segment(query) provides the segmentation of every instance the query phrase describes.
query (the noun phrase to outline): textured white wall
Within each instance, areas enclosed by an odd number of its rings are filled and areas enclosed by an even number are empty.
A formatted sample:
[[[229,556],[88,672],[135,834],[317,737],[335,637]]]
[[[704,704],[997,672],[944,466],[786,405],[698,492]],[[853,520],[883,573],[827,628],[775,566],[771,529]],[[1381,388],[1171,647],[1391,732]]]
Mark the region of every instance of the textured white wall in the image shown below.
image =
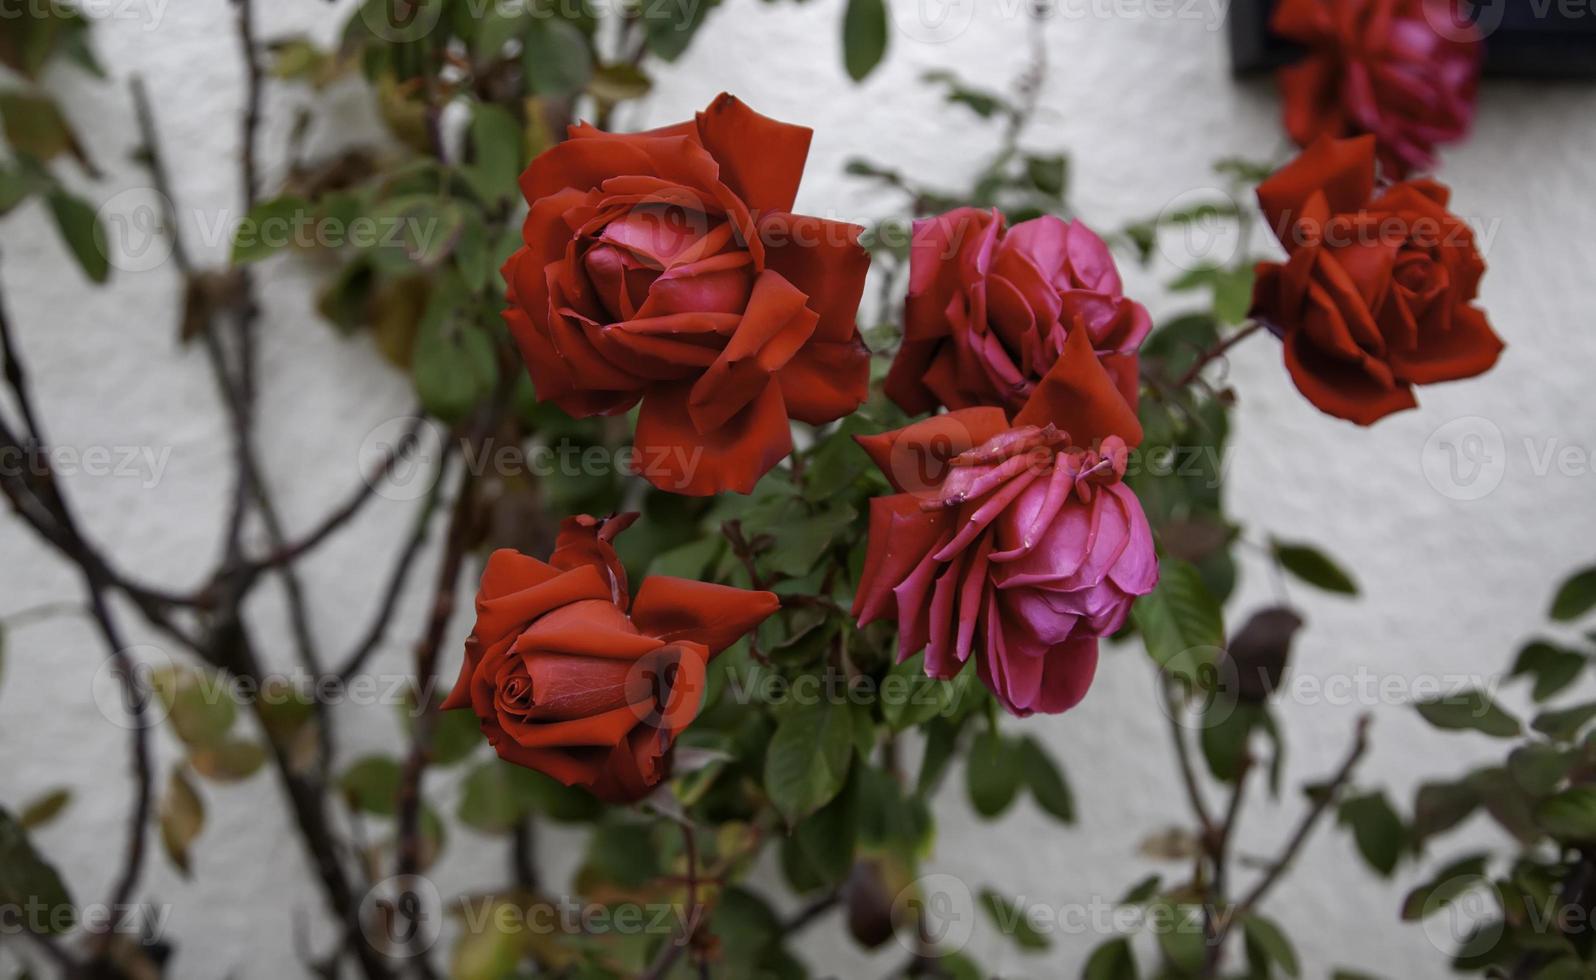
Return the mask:
[[[1588,182],[1596,153],[1596,87],[1488,83],[1474,139],[1445,155],[1458,211],[1494,228],[1483,300],[1510,349],[1486,378],[1421,391],[1422,408],[1363,431],[1321,416],[1292,390],[1269,339],[1259,338],[1234,354],[1233,374],[1240,393],[1230,507],[1253,531],[1323,542],[1357,572],[1365,596],[1349,602],[1290,587],[1310,621],[1297,646],[1298,677],[1348,679],[1362,668],[1395,684],[1495,672],[1541,620],[1549,594],[1567,570],[1593,559],[1592,473],[1536,469],[1545,447],[1596,451],[1588,374],[1596,349],[1585,248],[1596,213]],[[67,447],[136,446],[171,452],[162,478],[74,476],[66,481],[92,534],[144,579],[189,587],[218,546],[227,493],[227,437],[201,352],[175,347],[177,276],[168,264],[89,289],[58,245],[41,207],[33,204],[4,221],[3,287],[54,443]],[[799,208],[853,218],[895,207],[840,171],[857,154],[958,186],[973,172],[987,137],[916,81],[922,70],[952,67],[980,85],[1003,87],[1022,63],[1029,26],[1018,2],[987,3],[963,30],[937,44],[895,30],[887,63],[862,87],[847,82],[836,46],[841,0],[766,5],[741,0],[716,13],[681,64],[665,70],[638,124],[672,121],[728,89],[767,113],[817,130]],[[1172,5],[1072,2],[1045,33],[1051,69],[1029,145],[1073,154],[1073,203],[1099,229],[1110,229],[1209,182],[1209,161],[1224,154],[1272,155],[1281,139],[1271,87],[1233,82],[1210,1],[1183,6],[1196,18],[1159,16]],[[1081,825],[1063,833],[1026,803],[996,826],[972,818],[956,789],[942,801],[936,870],[1055,908],[1112,899],[1150,869],[1180,876],[1134,856],[1141,838],[1184,817],[1150,671],[1139,652],[1110,652],[1091,697],[1071,715],[1025,723],[1056,748],[1081,799]],[[124,80],[141,72],[153,89],[182,205],[195,210],[190,238],[232,216],[240,77],[226,4],[150,4],[99,25],[94,40],[115,80],[108,85],[62,74],[69,111],[109,177],[83,190],[98,200],[127,189],[137,202],[144,177],[125,160],[137,137]],[[66,617],[15,630],[0,698],[0,798],[12,806],[63,783],[77,791],[73,808],[39,836],[84,901],[104,894],[116,869],[127,797],[125,733],[102,720],[90,697],[102,650],[88,623]],[[262,442],[290,527],[304,528],[357,479],[358,446],[375,425],[407,411],[407,386],[364,343],[339,340],[309,309],[311,274],[291,264],[272,263],[264,281]],[[206,793],[210,819],[195,852],[200,878],[187,883],[154,856],[143,895],[170,906],[181,978],[278,977],[297,972],[281,958],[299,921],[320,919],[319,898],[270,776]],[[1340,964],[1403,979],[1446,975],[1425,933],[1395,920],[1409,878],[1381,884],[1363,870],[1344,834],[1321,833],[1273,904],[1315,977]],[[1341,757],[1357,713],[1375,711],[1374,748],[1359,784],[1388,787],[1403,801],[1424,773],[1451,774],[1497,751],[1481,736],[1438,736],[1399,703],[1327,703],[1284,707],[1293,783],[1329,772]],[[354,643],[409,505],[380,500],[307,563],[317,633],[331,652]],[[1427,440],[1446,422],[1479,415],[1503,434],[1502,482],[1482,500],[1458,501],[1436,491],[1420,466]],[[76,594],[75,576],[13,520],[0,521],[0,615]],[[973,949],[1002,976],[1071,976],[1100,936],[1058,935],[1051,954],[1025,957],[982,930]],[[462,830],[452,839],[443,890],[491,886],[505,877],[501,848]],[[1294,793],[1278,807],[1258,795],[1247,808],[1241,853],[1272,854],[1302,809]],[[348,708],[339,717],[350,756],[392,746],[398,733],[391,708]],[[336,18],[322,2],[261,4],[266,38],[301,30],[330,38]],[[863,964],[814,931],[799,947],[843,977],[880,975],[900,953]],[[338,111],[312,135],[322,147],[359,135],[360,95],[333,92]],[[281,146],[302,93],[271,90],[263,146]],[[1248,565],[1234,610],[1270,602],[1276,589],[1265,569]],[[413,637],[423,615],[424,571],[392,635]],[[1131,275],[1132,290],[1160,313],[1174,308],[1148,275]],[[556,882],[575,857],[551,831],[544,857]],[[403,672],[408,652],[392,642],[373,669]],[[266,593],[252,613],[279,622],[278,596]],[[199,246],[201,260],[220,262],[226,249],[216,238]],[[1465,837],[1497,842],[1498,832],[1477,818]]]

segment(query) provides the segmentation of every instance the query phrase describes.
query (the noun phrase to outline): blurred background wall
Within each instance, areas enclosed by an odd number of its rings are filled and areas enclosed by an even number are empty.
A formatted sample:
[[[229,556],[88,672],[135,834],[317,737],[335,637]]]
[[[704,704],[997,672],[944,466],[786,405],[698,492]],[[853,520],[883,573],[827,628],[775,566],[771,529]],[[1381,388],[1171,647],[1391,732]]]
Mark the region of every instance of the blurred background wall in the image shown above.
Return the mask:
[[[1259,529],[1325,544],[1358,578],[1364,595],[1351,601],[1288,586],[1309,621],[1295,652],[1296,697],[1281,706],[1292,755],[1288,784],[1335,768],[1360,712],[1374,712],[1373,750],[1358,785],[1387,788],[1402,802],[1424,774],[1455,775],[1495,750],[1482,735],[1440,736],[1403,705],[1417,683],[1492,677],[1542,622],[1551,593],[1567,572],[1596,558],[1596,420],[1589,381],[1596,354],[1589,244],[1596,224],[1596,86],[1487,82],[1473,139],[1445,153],[1442,175],[1488,247],[1483,302],[1509,351],[1486,377],[1420,391],[1421,407],[1362,432],[1318,413],[1291,388],[1273,341],[1261,336],[1237,349],[1230,369],[1242,399],[1231,459],[1231,510]],[[178,277],[169,264],[118,272],[106,288],[91,289],[62,250],[39,203],[6,218],[0,279],[54,444],[150,448],[165,468],[66,481],[89,530],[147,580],[187,587],[217,549],[228,498],[227,429],[200,351],[176,346]],[[981,4],[967,24],[928,32],[914,0],[898,0],[887,63],[860,87],[847,80],[839,51],[840,0],[763,3],[735,0],[716,11],[679,64],[663,67],[637,127],[678,120],[726,89],[771,116],[812,126],[816,133],[798,210],[863,221],[900,207],[842,169],[857,154],[929,179],[964,184],[991,141],[918,79],[928,69],[953,68],[974,84],[1004,88],[1023,64],[1031,24],[1019,3]],[[1045,25],[1048,72],[1029,148],[1071,153],[1073,207],[1104,233],[1212,185],[1210,162],[1224,154],[1275,157],[1284,144],[1272,84],[1231,79],[1217,0],[1166,6],[1078,2]],[[1055,908],[1112,901],[1145,872],[1184,870],[1136,856],[1140,840],[1185,818],[1149,662],[1131,647],[1106,652],[1096,689],[1076,712],[1024,723],[1054,746],[1079,797],[1080,824],[1064,832],[1025,803],[998,824],[979,822],[953,779],[942,797],[936,871]],[[176,186],[200,259],[222,261],[236,208],[236,108],[243,86],[227,4],[171,3],[101,20],[92,37],[113,79],[61,78],[64,102],[107,177],[80,190],[114,209],[145,196],[143,171],[127,161],[137,139],[126,79],[142,73],[154,96]],[[73,787],[77,801],[39,840],[81,894],[103,893],[112,875],[129,790],[124,733],[96,710],[93,679],[104,655],[88,620],[66,616],[13,630],[0,695],[0,799],[13,806],[59,784]],[[311,310],[310,273],[287,258],[265,265],[260,435],[289,528],[304,529],[358,478],[361,443],[384,422],[409,412],[408,385],[362,341],[340,339]],[[201,875],[191,884],[153,859],[144,893],[171,908],[179,977],[289,977],[295,932],[326,940],[319,898],[269,774],[207,796],[211,815],[194,854]],[[1314,977],[1342,965],[1401,979],[1447,975],[1429,934],[1396,918],[1410,875],[1380,883],[1361,864],[1344,832],[1321,832],[1272,904]],[[409,507],[380,499],[307,563],[316,630],[334,650],[353,643]],[[0,614],[77,595],[77,578],[13,519],[0,519]],[[1072,977],[1101,936],[1057,933],[1050,953],[1030,957],[978,927],[974,950],[1001,976]],[[457,830],[439,880],[446,893],[498,882],[503,848]],[[349,6],[298,0],[260,5],[263,38],[304,31],[328,41]],[[312,149],[375,137],[359,88],[325,94]],[[1258,796],[1249,805],[1242,849],[1273,853],[1304,804]],[[392,745],[400,730],[393,708],[343,708],[338,718],[352,754]],[[270,89],[262,142],[270,183],[303,89]],[[903,955],[896,947],[871,964],[844,958],[816,932],[798,944],[817,966],[844,977],[880,976]],[[1158,285],[1173,274],[1167,258],[1151,273],[1128,268],[1129,292],[1163,314],[1180,309]],[[1281,586],[1261,563],[1247,566],[1234,609],[1277,600]],[[541,847],[551,883],[560,881],[577,856],[549,829]],[[394,636],[413,635],[425,613],[421,574]],[[1437,861],[1499,832],[1479,816],[1466,835],[1446,841]],[[409,652],[397,643],[381,651],[372,670],[403,673]],[[1466,447],[1466,471],[1448,471],[1447,445]],[[253,614],[278,617],[277,596],[265,590]]]

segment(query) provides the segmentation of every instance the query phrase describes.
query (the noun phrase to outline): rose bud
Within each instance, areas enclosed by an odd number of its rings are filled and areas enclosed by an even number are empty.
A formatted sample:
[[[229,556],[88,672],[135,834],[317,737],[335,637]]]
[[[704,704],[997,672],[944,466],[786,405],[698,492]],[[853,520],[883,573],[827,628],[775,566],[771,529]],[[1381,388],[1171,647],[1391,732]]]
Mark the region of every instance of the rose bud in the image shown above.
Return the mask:
[[[812,131],[766,118],[725,93],[691,121],[641,134],[612,135],[583,124],[532,162],[520,181],[529,206],[521,247],[503,267],[510,305],[504,316],[528,367],[537,395],[576,417],[625,413],[641,401],[635,438],[641,472],[660,489],[699,496],[726,490],[746,492],[791,449],[789,418],[820,425],[849,414],[867,395],[869,356],[854,322],[870,259],[858,243],[860,226],[791,214]]]
[[[466,643],[465,662],[443,709],[472,708],[487,739],[504,760],[545,773],[567,785],[583,786],[603,800],[620,803],[640,799],[669,774],[669,752],[678,734],[696,717],[705,689],[707,662],[775,611],[779,604],[774,594],[661,576],[646,579],[632,600],[624,571],[610,542],[638,516],[629,513],[605,520],[584,516],[565,519],[548,564],[506,548],[492,553],[486,566],[476,603],[477,623]]]
[[[1377,138],[1379,160],[1389,176],[1398,179],[1433,165],[1435,145],[1462,139],[1472,124],[1483,51],[1476,27],[1459,23],[1453,12],[1453,0],[1281,0],[1272,17],[1272,31],[1308,49],[1303,59],[1279,71],[1286,129],[1297,145],[1306,147],[1321,137],[1346,137],[1367,134]]]
[[[1138,396],[1138,349],[1152,327],[1147,309],[1125,297],[1113,257],[1102,240],[1083,223],[1045,215],[1005,229],[1000,212],[963,208],[915,222],[911,245],[909,293],[905,308],[904,340],[886,381],[886,394],[909,414],[921,414],[942,406],[952,409],[989,405],[1017,413],[1062,353],[1068,335],[1083,331],[1126,402],[1134,409]]]
[[[901,662],[923,648],[928,676],[953,679],[974,655],[979,677],[1007,711],[1020,716],[1067,711],[1082,699],[1095,672],[1099,639],[1121,628],[1135,597],[1153,590],[1158,570],[1151,531],[1140,503],[1123,481],[1130,446],[1115,426],[1139,441],[1140,433],[1109,375],[1095,357],[1083,332],[1069,339],[1062,356],[1011,426],[1000,408],[959,409],[879,436],[858,437],[899,493],[872,500],[867,553],[852,612],[862,625],[884,618],[898,622]]]
[[[1286,366],[1299,390],[1323,412],[1364,425],[1416,404],[1412,386],[1471,377],[1492,368],[1504,346],[1474,302],[1485,267],[1470,227],[1446,208],[1450,191],[1433,180],[1409,180],[1375,191],[1375,140],[1364,136],[1353,140],[1320,140],[1257,188],[1263,211],[1289,255],[1286,263],[1262,262],[1257,268],[1252,315],[1282,339]]]

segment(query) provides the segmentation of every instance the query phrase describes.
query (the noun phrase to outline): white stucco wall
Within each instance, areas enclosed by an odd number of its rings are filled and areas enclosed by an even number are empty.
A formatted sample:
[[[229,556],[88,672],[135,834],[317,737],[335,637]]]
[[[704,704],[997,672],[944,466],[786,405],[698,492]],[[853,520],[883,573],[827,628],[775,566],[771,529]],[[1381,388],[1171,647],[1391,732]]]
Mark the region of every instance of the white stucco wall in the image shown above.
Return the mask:
[[[1258,337],[1233,356],[1238,408],[1230,507],[1252,530],[1325,543],[1356,572],[1365,596],[1349,602],[1290,587],[1309,622],[1297,645],[1296,674],[1344,684],[1365,670],[1399,693],[1419,679],[1492,674],[1540,623],[1552,589],[1570,569],[1596,559],[1595,473],[1537,468],[1547,448],[1596,452],[1589,374],[1596,352],[1587,246],[1596,208],[1589,184],[1596,147],[1596,85],[1487,83],[1474,138],[1445,155],[1457,211],[1494,229],[1483,301],[1510,349],[1486,378],[1420,391],[1421,408],[1362,431],[1318,414],[1290,386],[1271,341]],[[90,289],[64,254],[38,204],[5,218],[0,284],[30,364],[51,441],[71,448],[136,446],[170,453],[161,478],[73,475],[66,482],[91,533],[144,579],[190,587],[216,551],[227,499],[227,435],[201,352],[175,347],[177,273],[167,264]],[[836,45],[842,0],[760,4],[737,0],[715,14],[680,65],[665,68],[638,124],[671,121],[731,90],[767,114],[813,126],[816,134],[799,210],[865,218],[895,206],[841,173],[844,159],[858,154],[955,186],[970,175],[987,140],[916,79],[927,68],[952,68],[984,86],[1003,87],[1022,62],[1029,25],[1018,2],[984,4],[969,26],[941,44],[895,32],[887,64],[862,87],[845,79]],[[1030,145],[1073,154],[1073,203],[1090,223],[1107,230],[1210,182],[1209,161],[1226,154],[1271,155],[1281,142],[1272,87],[1232,81],[1219,22],[1204,1],[1196,18],[1097,15],[1137,7],[1074,0],[1046,32],[1051,67]],[[972,817],[954,780],[938,810],[941,841],[932,869],[1055,908],[1111,900],[1151,869],[1177,881],[1185,869],[1135,858],[1142,837],[1185,818],[1148,664],[1132,649],[1108,652],[1092,696],[1070,715],[1024,723],[1056,748],[1080,799],[1081,825],[1064,833],[1026,803],[994,826]],[[70,113],[108,177],[83,189],[98,200],[146,182],[126,156],[137,140],[125,80],[141,72],[155,95],[179,196],[199,229],[234,216],[236,107],[242,83],[225,4],[144,4],[133,18],[104,20],[94,36],[113,83],[61,76]],[[87,620],[59,617],[12,631],[0,693],[0,800],[14,806],[58,784],[73,787],[77,802],[38,838],[85,901],[104,895],[116,868],[128,795],[125,736],[94,709],[92,679],[105,654]],[[375,426],[408,410],[407,386],[363,343],[340,340],[310,309],[311,272],[276,262],[264,274],[261,429],[264,451],[291,528],[305,528],[356,480],[360,443]],[[179,978],[287,977],[295,921],[320,919],[319,897],[269,775],[205,792],[210,813],[190,883],[154,854],[142,894],[170,907]],[[1321,833],[1270,907],[1295,938],[1311,977],[1340,964],[1399,979],[1447,975],[1425,932],[1396,921],[1410,875],[1382,884],[1365,872],[1343,833]],[[1303,703],[1283,706],[1292,784],[1330,772],[1342,755],[1358,712],[1374,711],[1374,748],[1358,784],[1391,789],[1404,806],[1421,775],[1455,773],[1498,750],[1481,736],[1440,736],[1365,683],[1371,704]],[[306,564],[317,632],[330,652],[354,643],[410,505],[380,500]],[[1501,432],[1501,485],[1478,501],[1438,493],[1420,465],[1433,432],[1465,415]],[[0,521],[0,616],[77,593],[74,574],[10,517]],[[1056,935],[1052,953],[1025,957],[981,928],[974,949],[1001,976],[1071,977],[1100,936]],[[458,831],[440,879],[444,892],[491,886],[505,877],[501,846]],[[1255,795],[1238,846],[1244,856],[1272,854],[1301,810],[1294,791],[1278,806]],[[344,707],[338,717],[349,755],[393,746],[398,733],[392,709]],[[305,29],[328,38],[337,19],[322,2],[261,3],[265,38]],[[817,930],[798,947],[843,977],[881,975],[899,954],[864,966]],[[303,93],[272,89],[262,146],[281,147]],[[1239,612],[1271,600],[1275,587],[1264,569],[1250,564],[1233,608]],[[359,97],[334,94],[345,106],[312,135],[323,147],[349,137]],[[392,636],[412,637],[424,616],[425,562]],[[544,852],[552,883],[576,860],[558,832],[546,834]],[[1175,308],[1146,275],[1131,275],[1133,292],[1160,312]],[[373,669],[402,673],[409,655],[402,638],[383,649]],[[199,244],[201,261],[221,261],[225,238]],[[1497,842],[1496,830],[1477,818],[1466,837]],[[275,618],[279,597],[268,589],[253,612]],[[151,641],[128,613],[129,634]],[[290,664],[286,640],[272,653]]]

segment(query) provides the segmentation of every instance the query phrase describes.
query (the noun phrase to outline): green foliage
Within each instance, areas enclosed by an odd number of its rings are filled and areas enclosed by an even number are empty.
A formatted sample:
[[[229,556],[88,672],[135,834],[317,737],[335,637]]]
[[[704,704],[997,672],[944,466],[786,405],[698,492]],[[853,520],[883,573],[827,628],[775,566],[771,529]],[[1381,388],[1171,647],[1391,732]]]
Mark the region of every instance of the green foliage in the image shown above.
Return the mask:
[[[1472,730],[1498,738],[1516,738],[1522,731],[1519,721],[1500,707],[1487,692],[1476,689],[1471,689],[1431,700],[1420,702],[1415,705],[1421,716],[1433,726],[1447,730]]]
[[[69,932],[76,923],[76,910],[66,886],[57,870],[33,846],[22,823],[8,810],[0,807],[0,906],[13,910],[28,910],[29,924],[50,935]],[[42,914],[35,914],[35,910],[42,910]]]
[[[885,55],[889,36],[888,14],[884,0],[848,0],[842,23],[842,42],[844,65],[850,77],[855,81],[861,81],[872,72]]]
[[[1358,589],[1350,575],[1328,556],[1314,546],[1298,543],[1289,543],[1276,540],[1272,542],[1273,553],[1281,567],[1303,581],[1326,591],[1356,596]]]

